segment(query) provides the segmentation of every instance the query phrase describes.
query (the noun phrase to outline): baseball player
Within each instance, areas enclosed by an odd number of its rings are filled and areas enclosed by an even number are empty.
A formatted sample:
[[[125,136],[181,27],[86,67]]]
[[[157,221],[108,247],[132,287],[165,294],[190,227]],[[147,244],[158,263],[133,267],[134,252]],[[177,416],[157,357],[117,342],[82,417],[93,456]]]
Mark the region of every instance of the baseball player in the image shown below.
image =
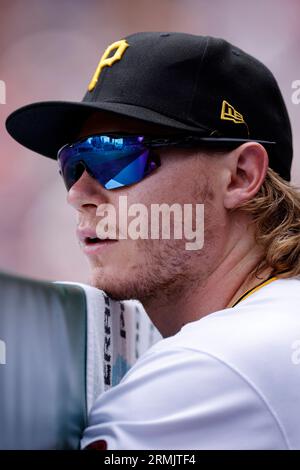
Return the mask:
[[[31,104],[15,111],[7,119],[7,130],[19,143],[40,154],[56,160],[67,190],[68,202],[75,208],[78,218],[78,238],[91,267],[91,283],[116,299],[139,298],[163,338],[140,358],[118,385],[102,394],[94,404],[82,440],[82,448],[110,449],[300,449],[300,195],[290,182],[292,155],[292,136],[288,114],[275,78],[261,62],[223,39],[179,33],[146,32],[134,34],[113,43],[105,50],[89,83],[82,102],[44,102]],[[100,237],[97,228],[103,205],[117,209],[121,197],[126,196],[128,205],[141,204],[148,209],[155,204],[204,205],[204,244],[199,250],[186,250],[184,238],[120,237],[118,218],[116,235]]]

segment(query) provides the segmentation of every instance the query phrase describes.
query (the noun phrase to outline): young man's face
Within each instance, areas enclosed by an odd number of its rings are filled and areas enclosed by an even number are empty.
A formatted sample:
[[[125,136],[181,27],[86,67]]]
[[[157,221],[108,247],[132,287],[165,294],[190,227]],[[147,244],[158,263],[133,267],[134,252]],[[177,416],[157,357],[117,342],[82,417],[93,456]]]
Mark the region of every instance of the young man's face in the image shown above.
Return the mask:
[[[159,293],[171,294],[179,289],[183,292],[204,281],[221,259],[223,245],[221,229],[226,215],[222,203],[218,182],[221,157],[206,156],[192,149],[166,148],[155,150],[160,154],[161,166],[138,183],[118,189],[110,190],[105,189],[85,171],[80,178],[71,188],[68,194],[68,201],[78,212],[78,235],[81,240],[81,245],[88,258],[91,270],[91,284],[106,291],[110,296],[116,299],[136,298],[145,303]],[[151,204],[179,204],[183,210],[184,204],[204,204],[204,244],[202,249],[194,250],[186,250],[187,239],[174,239],[171,220],[171,239],[118,239],[119,228],[118,223],[119,196],[127,196],[127,206],[137,203],[143,204],[151,214]],[[92,115],[82,129],[79,137],[106,132],[161,135],[163,131],[155,126],[132,119],[106,114],[104,118],[99,119],[99,115]],[[86,247],[83,239],[85,235],[96,236],[96,227],[100,219],[96,214],[97,207],[101,204],[110,204],[116,209],[116,241]],[[128,216],[128,223],[134,218]],[[195,219],[192,226],[195,230]]]

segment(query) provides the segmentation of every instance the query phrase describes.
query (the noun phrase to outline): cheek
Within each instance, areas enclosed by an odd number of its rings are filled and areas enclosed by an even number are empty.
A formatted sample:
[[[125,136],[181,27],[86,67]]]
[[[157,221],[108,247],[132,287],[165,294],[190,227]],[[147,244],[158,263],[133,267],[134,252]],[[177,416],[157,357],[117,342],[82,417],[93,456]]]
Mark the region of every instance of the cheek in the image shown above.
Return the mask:
[[[159,204],[166,203],[168,204],[194,202],[195,196],[195,187],[197,183],[201,187],[201,182],[197,181],[197,174],[193,168],[184,168],[182,160],[179,162],[164,163],[162,159],[162,166],[142,181],[130,188],[127,193],[129,204],[138,203],[146,205],[147,207],[151,204]]]

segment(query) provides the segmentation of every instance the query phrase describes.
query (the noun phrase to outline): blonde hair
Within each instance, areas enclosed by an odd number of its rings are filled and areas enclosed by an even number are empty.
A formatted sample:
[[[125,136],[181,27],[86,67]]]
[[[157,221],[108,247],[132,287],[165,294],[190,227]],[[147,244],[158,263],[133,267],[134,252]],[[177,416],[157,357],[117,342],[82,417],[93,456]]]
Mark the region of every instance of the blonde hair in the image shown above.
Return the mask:
[[[286,278],[300,275],[300,193],[299,189],[283,179],[269,167],[264,182],[255,197],[239,206],[239,208],[251,215],[255,226],[255,234],[257,243],[261,246],[265,255],[264,258],[255,270],[256,276],[267,267],[272,268],[272,275],[281,278]]]

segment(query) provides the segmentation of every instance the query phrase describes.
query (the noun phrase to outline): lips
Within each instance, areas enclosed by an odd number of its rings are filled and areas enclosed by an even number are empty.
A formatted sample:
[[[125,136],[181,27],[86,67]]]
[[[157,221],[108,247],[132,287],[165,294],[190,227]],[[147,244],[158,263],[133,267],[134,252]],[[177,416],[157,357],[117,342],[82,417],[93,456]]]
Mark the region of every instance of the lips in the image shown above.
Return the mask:
[[[101,250],[116,243],[119,240],[115,239],[106,238],[100,239],[97,235],[96,230],[95,230],[88,227],[84,228],[77,228],[77,236],[79,240],[81,246],[85,254],[93,254],[100,250]]]

